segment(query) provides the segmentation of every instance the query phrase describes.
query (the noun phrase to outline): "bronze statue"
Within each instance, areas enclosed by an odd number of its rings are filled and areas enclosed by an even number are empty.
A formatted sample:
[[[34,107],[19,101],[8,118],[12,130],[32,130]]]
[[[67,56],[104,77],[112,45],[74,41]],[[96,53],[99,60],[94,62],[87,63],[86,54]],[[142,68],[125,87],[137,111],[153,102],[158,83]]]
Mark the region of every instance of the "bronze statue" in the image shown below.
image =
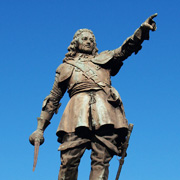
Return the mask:
[[[60,105],[60,101],[67,89],[70,97],[70,98],[61,119],[57,132],[58,140],[61,144],[58,150],[61,150],[61,163],[58,180],[76,180],[78,173],[78,167],[81,158],[86,149],[91,149],[91,167],[90,180],[107,180],[109,163],[113,156],[116,155],[121,156],[123,151],[123,143],[125,142],[128,131],[128,122],[126,118],[122,101],[116,89],[111,86],[111,76],[115,76],[123,65],[123,61],[129,57],[133,53],[137,54],[142,47],[141,45],[143,41],[149,39],[149,30],[156,31],[156,24],[153,19],[158,14],[154,14],[147,19],[135,32],[133,35],[126,39],[120,48],[110,51],[105,51],[99,54],[96,45],[95,37],[92,31],[87,29],[81,29],[76,32],[66,54],[62,64],[57,68],[55,80],[51,93],[44,100],[40,117],[38,119],[38,124],[37,129],[30,137],[30,141],[34,146],[36,143],[35,154],[37,155],[39,145],[43,144],[44,140],[44,131],[49,124],[53,114],[57,112]]]

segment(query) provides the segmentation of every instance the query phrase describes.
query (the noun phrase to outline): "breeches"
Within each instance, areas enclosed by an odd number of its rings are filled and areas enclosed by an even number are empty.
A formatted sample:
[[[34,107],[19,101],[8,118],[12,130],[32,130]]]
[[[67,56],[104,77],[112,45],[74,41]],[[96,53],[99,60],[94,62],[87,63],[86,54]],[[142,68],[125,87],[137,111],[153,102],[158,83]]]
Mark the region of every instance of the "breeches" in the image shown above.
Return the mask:
[[[59,173],[58,180],[77,180],[78,172],[78,166],[80,162],[80,160],[86,149],[90,149],[92,150],[91,155],[91,171],[89,179],[92,180],[107,180],[109,172],[108,167],[109,169],[109,163],[115,153],[111,147],[111,143],[113,147],[114,145],[115,147],[115,139],[117,139],[117,135],[111,132],[108,133],[106,129],[106,136],[102,133],[90,135],[83,135],[72,133],[65,135],[62,145],[60,146],[61,152],[61,164]],[[110,143],[108,146],[101,141],[101,140],[105,139],[103,140]],[[88,179],[86,176],[84,179]]]

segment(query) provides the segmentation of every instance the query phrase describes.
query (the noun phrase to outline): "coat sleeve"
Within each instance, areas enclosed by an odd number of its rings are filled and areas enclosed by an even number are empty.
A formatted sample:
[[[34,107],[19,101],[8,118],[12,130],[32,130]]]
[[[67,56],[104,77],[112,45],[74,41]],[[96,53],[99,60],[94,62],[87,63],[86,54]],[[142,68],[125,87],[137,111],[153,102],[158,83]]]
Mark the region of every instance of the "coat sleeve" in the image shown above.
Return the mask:
[[[57,113],[60,106],[60,101],[61,99],[65,93],[67,89],[68,85],[68,80],[70,77],[72,73],[73,68],[68,67],[63,63],[57,68],[56,73],[55,80],[51,92],[50,90],[50,94],[44,99],[42,107],[41,116],[40,116],[42,119],[50,121],[50,120],[54,114],[55,113]]]
[[[113,55],[113,57],[111,61],[111,74],[112,76],[116,75],[122,66],[123,65],[123,61],[133,54],[134,53],[137,54],[142,47],[141,43],[142,44],[144,40],[149,40],[149,30],[141,27],[135,31],[133,35],[126,39],[120,47],[112,51]]]
[[[120,47],[114,50],[114,59],[118,60],[123,61],[129,57],[133,53],[137,54],[139,51],[139,49],[140,51],[142,47],[141,43],[142,44],[144,40],[149,40],[149,30],[147,29],[145,29],[141,27],[139,27],[134,33],[133,35],[126,39]]]

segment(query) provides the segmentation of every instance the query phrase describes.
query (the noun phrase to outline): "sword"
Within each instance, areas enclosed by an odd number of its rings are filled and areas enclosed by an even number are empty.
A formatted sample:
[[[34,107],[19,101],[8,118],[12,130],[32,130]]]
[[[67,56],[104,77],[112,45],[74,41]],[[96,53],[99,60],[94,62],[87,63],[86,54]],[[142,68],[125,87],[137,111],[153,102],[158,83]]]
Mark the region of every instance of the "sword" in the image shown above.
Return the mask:
[[[40,140],[38,138],[36,139],[35,140],[34,146],[35,144],[34,151],[34,161],[33,166],[33,170],[34,172],[36,167],[38,155],[40,143]]]
[[[128,129],[128,133],[126,139],[126,140],[123,146],[123,150],[121,158],[119,161],[119,167],[117,172],[116,179],[114,180],[118,180],[119,178],[122,167],[122,166],[124,163],[124,159],[126,155],[126,153],[129,143],[129,141],[133,128],[134,125],[133,124],[129,124]]]

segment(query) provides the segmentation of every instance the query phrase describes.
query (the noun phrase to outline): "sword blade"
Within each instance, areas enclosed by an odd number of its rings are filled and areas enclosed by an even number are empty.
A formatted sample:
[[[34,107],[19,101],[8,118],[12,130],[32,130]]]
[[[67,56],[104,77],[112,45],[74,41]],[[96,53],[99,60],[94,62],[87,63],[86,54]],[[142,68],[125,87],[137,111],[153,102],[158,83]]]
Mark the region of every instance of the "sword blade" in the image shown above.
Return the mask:
[[[33,170],[34,172],[36,167],[38,155],[39,150],[40,142],[39,140],[35,140],[34,154],[34,161],[33,166]]]
[[[126,155],[126,153],[129,143],[129,141],[133,128],[134,125],[133,124],[129,124],[127,137],[125,143],[125,147],[123,149],[122,155],[120,160],[119,161],[119,165],[117,175],[116,174],[116,179],[114,180],[118,180],[120,176],[121,170],[124,163],[124,159]]]

